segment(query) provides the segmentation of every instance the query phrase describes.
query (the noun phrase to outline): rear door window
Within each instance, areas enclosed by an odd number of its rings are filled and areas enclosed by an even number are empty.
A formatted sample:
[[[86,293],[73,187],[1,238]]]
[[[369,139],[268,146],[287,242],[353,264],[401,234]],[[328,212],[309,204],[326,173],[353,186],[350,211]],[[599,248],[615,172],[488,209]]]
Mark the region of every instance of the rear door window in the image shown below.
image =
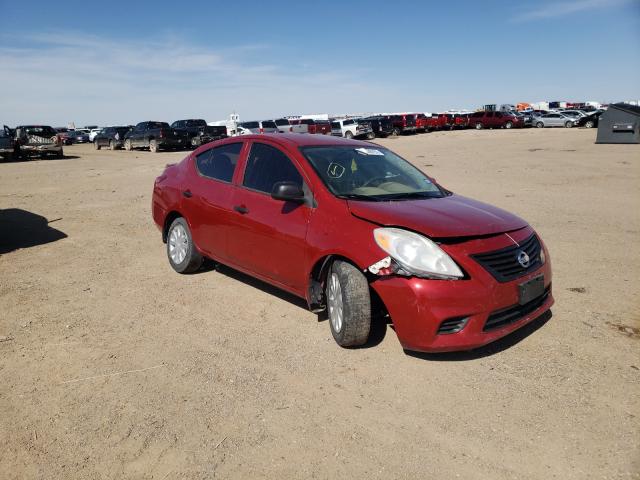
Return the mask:
[[[231,183],[242,147],[242,142],[225,145],[209,149],[196,156],[196,166],[198,171],[202,176]]]
[[[283,152],[276,148],[262,143],[254,143],[251,148],[244,175],[243,185],[250,189],[266,193],[270,195],[276,183],[286,181],[293,182],[302,188],[303,182],[302,177],[292,162]]]

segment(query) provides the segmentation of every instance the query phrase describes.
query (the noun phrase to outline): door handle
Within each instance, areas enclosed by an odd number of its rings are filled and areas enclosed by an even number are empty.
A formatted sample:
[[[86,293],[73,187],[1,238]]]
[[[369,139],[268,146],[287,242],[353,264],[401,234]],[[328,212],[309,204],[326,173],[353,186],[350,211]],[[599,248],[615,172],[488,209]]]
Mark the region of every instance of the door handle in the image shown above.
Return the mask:
[[[192,192],[190,190],[186,190],[182,192],[182,195],[187,198],[191,198],[192,196]]]
[[[247,208],[243,205],[237,205],[233,207],[235,211],[239,212],[241,214],[245,214],[249,213],[249,209]]]

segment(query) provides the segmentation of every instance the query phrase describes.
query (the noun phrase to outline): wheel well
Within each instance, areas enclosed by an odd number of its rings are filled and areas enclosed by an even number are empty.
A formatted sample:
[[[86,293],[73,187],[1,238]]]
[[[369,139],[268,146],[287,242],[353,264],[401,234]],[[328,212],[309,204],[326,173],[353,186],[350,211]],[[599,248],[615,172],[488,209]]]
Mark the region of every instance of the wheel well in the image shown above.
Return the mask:
[[[165,244],[167,240],[168,230],[173,221],[177,218],[182,217],[182,216],[179,212],[175,211],[171,211],[165,218],[165,219],[162,232],[162,239]]]
[[[308,287],[308,292],[309,306],[312,311],[322,311],[324,308],[324,287],[330,266],[335,260],[341,260],[349,263],[360,269],[355,262],[345,257],[338,255],[326,255],[318,260],[314,265],[309,276]],[[369,282],[370,278],[365,274]]]

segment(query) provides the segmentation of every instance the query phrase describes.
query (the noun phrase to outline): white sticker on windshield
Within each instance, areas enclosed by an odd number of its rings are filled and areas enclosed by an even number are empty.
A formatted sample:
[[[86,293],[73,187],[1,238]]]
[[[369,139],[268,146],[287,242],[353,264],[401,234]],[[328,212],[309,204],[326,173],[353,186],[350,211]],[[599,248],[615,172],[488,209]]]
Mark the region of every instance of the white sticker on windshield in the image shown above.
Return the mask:
[[[345,171],[345,167],[339,164],[333,162],[329,164],[327,171],[328,176],[332,178],[341,178]]]
[[[371,148],[357,148],[354,150],[361,154],[366,155],[371,155],[384,156],[384,153],[379,150]]]

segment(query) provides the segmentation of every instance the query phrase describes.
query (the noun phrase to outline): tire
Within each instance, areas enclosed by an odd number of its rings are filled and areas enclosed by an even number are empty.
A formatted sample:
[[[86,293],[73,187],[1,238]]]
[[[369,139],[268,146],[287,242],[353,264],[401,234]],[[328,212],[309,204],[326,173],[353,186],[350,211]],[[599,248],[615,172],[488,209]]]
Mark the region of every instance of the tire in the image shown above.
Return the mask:
[[[375,139],[375,133],[371,132],[369,133],[368,133],[366,137],[368,140],[372,140]]]
[[[124,143],[124,147],[126,151],[130,151],[132,150],[132,146],[131,141],[130,139],[126,139]]]
[[[101,148],[101,147],[98,142],[99,141],[93,141],[95,150],[100,150]]]
[[[346,131],[344,135],[345,138],[348,139],[352,139],[353,137],[353,133],[350,131]]]
[[[116,145],[114,141],[112,140],[110,140],[109,145],[110,150],[112,150],[112,151],[116,150]]]
[[[158,152],[158,147],[157,140],[153,139],[149,141],[149,148],[150,152],[154,153]]]
[[[191,138],[191,146],[194,148],[196,148],[202,145],[202,142],[199,136],[195,136]]]
[[[326,291],[327,307],[331,332],[336,342],[343,347],[349,347],[362,345],[368,341],[371,327],[371,302],[368,283],[364,275],[355,267],[349,263],[340,260],[333,262],[327,278]]]
[[[595,122],[591,120],[588,121],[584,123],[585,128],[594,128],[595,124]]]
[[[395,127],[394,127],[392,131],[392,135],[396,136],[400,136],[401,132],[399,128]]]
[[[537,128],[543,128],[544,126],[543,122],[537,122],[536,125]]]
[[[564,128],[572,128],[573,124],[573,122],[569,121],[567,121],[564,126],[566,127]]]
[[[479,122],[478,121],[475,125],[475,129],[478,130],[484,129],[483,128],[483,124]]]
[[[511,129],[513,127],[513,123],[510,121],[509,121],[505,123],[504,127],[507,129]]]
[[[202,264],[203,258],[201,254],[196,249],[186,220],[182,217],[178,217],[173,221],[168,230],[167,235],[167,254],[170,265],[177,272],[183,274],[192,273],[198,270]]]

